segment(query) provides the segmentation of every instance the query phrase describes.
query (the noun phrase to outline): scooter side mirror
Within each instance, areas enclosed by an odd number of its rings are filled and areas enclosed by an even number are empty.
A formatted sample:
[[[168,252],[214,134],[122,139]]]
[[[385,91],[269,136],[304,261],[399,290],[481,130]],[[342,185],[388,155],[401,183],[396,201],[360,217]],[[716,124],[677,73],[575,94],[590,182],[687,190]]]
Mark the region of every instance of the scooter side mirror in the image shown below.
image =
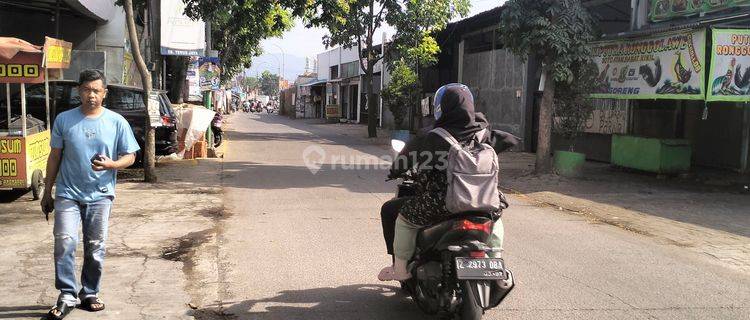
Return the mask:
[[[396,139],[392,139],[391,141],[391,145],[393,150],[400,153],[404,148],[406,144],[406,142]]]

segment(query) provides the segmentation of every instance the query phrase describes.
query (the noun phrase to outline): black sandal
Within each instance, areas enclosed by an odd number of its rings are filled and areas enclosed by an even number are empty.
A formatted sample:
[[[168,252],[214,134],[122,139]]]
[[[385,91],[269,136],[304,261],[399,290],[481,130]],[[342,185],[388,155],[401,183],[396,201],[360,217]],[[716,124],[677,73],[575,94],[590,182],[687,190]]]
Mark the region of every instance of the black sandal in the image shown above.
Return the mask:
[[[67,304],[60,302],[47,313],[46,319],[51,320],[61,320],[67,316],[73,309],[75,308],[67,305]],[[55,314],[58,313],[60,314]]]
[[[96,312],[101,311],[105,309],[105,305],[98,297],[94,296],[90,296],[82,300],[80,305],[79,306],[81,309],[92,312]],[[100,307],[94,307],[95,304],[100,305]]]

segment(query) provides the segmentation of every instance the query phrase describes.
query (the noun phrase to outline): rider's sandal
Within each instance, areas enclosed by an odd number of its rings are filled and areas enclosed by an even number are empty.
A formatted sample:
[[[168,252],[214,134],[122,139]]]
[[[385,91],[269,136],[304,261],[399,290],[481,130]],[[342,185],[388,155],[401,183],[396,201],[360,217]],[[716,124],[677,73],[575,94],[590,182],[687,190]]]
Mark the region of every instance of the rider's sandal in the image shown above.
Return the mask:
[[[382,269],[378,275],[378,279],[381,281],[403,281],[407,280],[412,277],[410,273],[408,273],[404,274],[406,275],[401,275],[397,274],[392,266],[390,266]]]
[[[82,300],[80,305],[78,306],[82,309],[87,311],[94,312],[101,311],[105,309],[105,305],[102,301],[102,300],[95,296],[91,296]]]
[[[74,309],[75,308],[64,303],[60,302],[47,313],[46,318],[48,320],[61,320],[67,316]]]

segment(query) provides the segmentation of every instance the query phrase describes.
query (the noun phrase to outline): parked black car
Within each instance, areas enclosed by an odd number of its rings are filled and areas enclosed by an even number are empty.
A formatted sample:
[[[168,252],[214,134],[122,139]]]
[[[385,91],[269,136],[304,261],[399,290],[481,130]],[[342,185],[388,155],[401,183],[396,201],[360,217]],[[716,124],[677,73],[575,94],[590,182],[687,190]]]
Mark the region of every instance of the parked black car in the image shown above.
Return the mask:
[[[120,85],[108,85],[108,93],[104,103],[107,108],[122,115],[129,123],[142,150],[145,143],[145,130],[146,120],[144,116],[145,110],[145,105],[143,101],[143,92],[142,88]],[[160,101],[160,112],[162,119],[162,126],[156,128],[156,141],[155,146],[157,155],[168,155],[177,151],[177,118],[165,91],[157,91]],[[53,123],[57,114],[78,107],[81,103],[77,90],[78,82],[69,80],[49,81],[50,89],[50,116]],[[44,84],[37,84],[26,87],[27,113],[38,119],[46,119]],[[20,93],[16,93],[11,99],[13,107],[20,115]],[[139,152],[137,161],[141,161],[141,153]]]

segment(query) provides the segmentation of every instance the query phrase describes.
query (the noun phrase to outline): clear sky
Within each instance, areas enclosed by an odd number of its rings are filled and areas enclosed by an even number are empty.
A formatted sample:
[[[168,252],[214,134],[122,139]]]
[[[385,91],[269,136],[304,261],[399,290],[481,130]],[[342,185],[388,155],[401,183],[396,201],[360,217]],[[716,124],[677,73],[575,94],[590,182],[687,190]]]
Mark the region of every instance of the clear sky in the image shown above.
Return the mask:
[[[293,68],[298,69],[301,67],[295,67],[292,61],[294,58],[288,55],[293,55],[303,59],[306,57],[313,57],[327,49],[322,43],[322,38],[326,33],[326,29],[316,28],[306,29],[299,20],[294,28],[286,33],[280,38],[265,39],[262,43],[263,48],[267,55],[256,58],[248,74],[255,75],[256,71],[259,73],[265,70],[269,70],[270,72],[277,73],[279,68],[279,60],[283,52],[286,57],[285,65],[285,74],[290,75],[290,73],[299,74],[302,70],[288,70]],[[494,8],[503,4],[506,0],[471,0],[472,7],[469,16]],[[383,30],[392,35],[393,29],[388,27]]]

